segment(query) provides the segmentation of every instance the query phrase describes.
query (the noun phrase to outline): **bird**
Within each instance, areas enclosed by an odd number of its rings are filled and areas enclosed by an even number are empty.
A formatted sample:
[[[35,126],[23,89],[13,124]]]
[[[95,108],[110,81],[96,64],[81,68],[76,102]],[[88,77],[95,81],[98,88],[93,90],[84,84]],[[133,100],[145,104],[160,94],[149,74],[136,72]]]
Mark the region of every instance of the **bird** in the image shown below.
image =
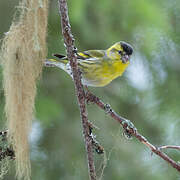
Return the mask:
[[[123,41],[119,41],[112,45],[112,46],[105,50],[89,50],[81,52],[77,52],[77,61],[78,67],[81,73],[81,80],[83,85],[87,86],[98,87],[102,87],[107,85],[113,80],[122,75],[130,63],[130,58],[133,53],[133,47],[129,44]],[[45,62],[45,66],[54,66],[58,67],[62,69],[66,72],[72,77],[72,73],[71,69],[70,62],[66,56],[59,54],[53,54],[54,57],[58,58],[58,60],[54,59],[47,59]]]

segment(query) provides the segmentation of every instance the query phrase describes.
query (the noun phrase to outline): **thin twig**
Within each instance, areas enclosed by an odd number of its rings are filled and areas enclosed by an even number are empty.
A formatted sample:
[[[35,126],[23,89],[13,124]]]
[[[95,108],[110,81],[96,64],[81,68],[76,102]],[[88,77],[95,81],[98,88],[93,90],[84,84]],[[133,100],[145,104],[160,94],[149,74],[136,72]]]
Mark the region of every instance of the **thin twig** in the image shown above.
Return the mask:
[[[173,149],[180,150],[180,146],[170,145],[167,145],[159,147],[160,150],[165,149]]]
[[[72,70],[72,73],[74,81],[76,92],[77,97],[80,110],[81,118],[82,122],[84,139],[86,148],[88,164],[89,175],[91,180],[96,180],[96,175],[93,157],[93,150],[91,138],[89,135],[89,127],[88,123],[87,112],[85,102],[85,95],[81,81],[80,73],[78,69],[77,62],[77,57],[75,51],[76,50],[74,46],[74,40],[73,36],[71,32],[71,29],[69,21],[68,13],[68,9],[66,0],[59,0],[59,12],[61,16],[61,24],[62,32],[64,39],[64,40],[66,47],[67,52],[67,56],[70,61],[70,65]]]
[[[173,167],[179,171],[180,173],[180,164],[177,163],[169,157],[164,153],[161,151],[162,147],[160,148],[156,147],[149,142],[146,138],[139,133],[138,132],[134,125],[128,120],[120,116],[108,105],[101,101],[98,97],[94,95],[89,91],[88,91],[86,95],[86,100],[89,102],[95,103],[97,106],[106,111],[106,113],[110,115],[110,116],[121,124],[125,131],[128,136],[134,135],[133,136],[135,137],[142,143],[146,145],[149,149],[167,162]]]

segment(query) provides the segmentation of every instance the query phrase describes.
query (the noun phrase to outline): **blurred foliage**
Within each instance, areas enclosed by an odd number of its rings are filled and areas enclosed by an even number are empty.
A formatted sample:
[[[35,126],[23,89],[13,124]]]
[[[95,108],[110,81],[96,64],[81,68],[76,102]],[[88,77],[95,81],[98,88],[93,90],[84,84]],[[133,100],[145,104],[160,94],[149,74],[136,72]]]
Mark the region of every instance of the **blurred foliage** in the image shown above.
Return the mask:
[[[171,144],[176,145],[180,144],[180,110],[180,38],[180,0],[175,0],[171,1],[165,0],[111,0],[101,0],[97,1],[93,0],[69,0],[68,2],[70,19],[73,33],[76,40],[76,45],[79,50],[96,49],[104,49],[116,42],[120,40],[126,41],[133,45],[135,51],[131,61],[131,65],[123,76],[115,80],[109,85],[103,88],[90,88],[94,93],[102,98],[105,102],[110,103],[113,108],[121,115],[131,120],[143,135],[147,137],[149,141],[158,146],[161,145]],[[39,82],[36,103],[36,114],[31,136],[32,180],[39,180],[61,179],[66,180],[83,180],[88,179],[85,150],[82,135],[82,130],[76,98],[74,94],[74,87],[71,78],[64,72],[55,68],[44,68],[42,77]],[[94,130],[98,140],[105,148],[108,159],[107,166],[104,172],[103,180],[130,180],[134,179],[143,180],[175,180],[180,178],[178,172],[161,159],[155,155],[151,156],[151,152],[143,145],[134,139],[130,141],[126,140],[122,135],[122,130],[118,124],[99,109],[93,105],[88,105],[89,119],[101,130]],[[57,1],[51,0],[49,9],[48,42],[48,58],[52,57],[52,53],[65,53],[65,49],[61,32]],[[18,4],[17,0],[12,1],[7,0],[5,1],[0,1],[0,38],[2,38],[4,32],[7,32],[12,21],[15,8]],[[4,128],[4,117],[3,113],[4,99],[1,81],[0,106],[1,118],[1,127]],[[174,150],[165,150],[176,161],[180,161],[180,155],[178,151]],[[103,160],[103,157],[95,154],[96,166],[98,168]],[[5,180],[14,179],[14,174],[12,173],[5,177]]]

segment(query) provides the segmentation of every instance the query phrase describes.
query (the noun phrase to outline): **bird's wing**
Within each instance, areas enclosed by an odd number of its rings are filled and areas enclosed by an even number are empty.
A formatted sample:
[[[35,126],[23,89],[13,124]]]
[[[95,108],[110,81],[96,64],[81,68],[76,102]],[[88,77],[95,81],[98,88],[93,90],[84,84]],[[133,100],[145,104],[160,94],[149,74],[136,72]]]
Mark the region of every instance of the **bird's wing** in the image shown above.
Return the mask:
[[[97,58],[101,58],[105,56],[105,51],[101,50],[87,50],[89,51],[85,51],[78,53],[78,58],[81,59]]]
[[[69,63],[68,62],[67,56],[59,54],[54,54],[52,55],[58,58],[58,60],[52,59],[51,60],[65,64]]]
[[[53,54],[53,56],[58,57],[56,58],[62,59],[66,57],[67,56],[65,56],[61,54]]]
[[[105,56],[105,51],[103,50],[87,50],[89,51],[78,52],[77,55],[78,62],[82,62],[80,64],[84,62],[85,63],[92,64],[94,63]],[[59,54],[54,54],[52,55],[56,57],[60,60],[56,60],[60,62],[61,62],[65,64],[69,63],[68,62],[67,56],[66,56]]]

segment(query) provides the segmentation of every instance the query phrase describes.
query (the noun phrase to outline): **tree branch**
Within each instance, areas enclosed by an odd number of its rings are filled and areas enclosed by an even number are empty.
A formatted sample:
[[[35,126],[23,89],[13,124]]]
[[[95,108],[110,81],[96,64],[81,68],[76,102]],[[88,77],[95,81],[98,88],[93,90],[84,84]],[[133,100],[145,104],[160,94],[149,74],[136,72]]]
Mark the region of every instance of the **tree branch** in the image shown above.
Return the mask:
[[[180,146],[170,145],[167,145],[159,147],[160,150],[165,149],[173,149],[180,150]]]
[[[177,163],[164,153],[160,150],[163,149],[168,148],[179,149],[179,146],[168,146],[156,147],[149,142],[145,137],[140,134],[132,123],[132,122],[120,116],[112,109],[111,109],[110,105],[106,104],[100,100],[97,96],[93,95],[89,90],[85,95],[81,81],[81,75],[78,69],[77,62],[76,49],[74,46],[74,40],[73,36],[71,32],[71,26],[70,28],[68,13],[67,4],[66,0],[59,0],[59,12],[61,16],[61,22],[62,32],[67,52],[67,56],[70,62],[70,65],[72,70],[72,74],[75,86],[76,94],[77,95],[81,118],[82,122],[84,139],[86,147],[87,157],[88,161],[88,165],[89,175],[91,180],[96,180],[96,176],[93,157],[93,141],[90,135],[91,134],[90,129],[93,128],[89,126],[89,124],[87,116],[87,112],[85,102],[86,99],[88,103],[89,102],[93,102],[99,107],[104,110],[114,119],[119,122],[124,129],[125,133],[125,135],[129,137],[133,136],[137,138],[140,142],[146,145],[150,150],[163,159],[180,172],[180,164]]]
[[[180,172],[180,164],[177,163],[169,157],[164,153],[160,150],[163,148],[172,148],[172,145],[171,147],[166,146],[158,148],[153,145],[143,136],[139,133],[138,132],[134,125],[128,120],[120,116],[112,109],[111,109],[110,105],[106,104],[100,100],[97,96],[93,95],[89,90],[86,94],[86,100],[89,102],[95,103],[97,106],[106,111],[110,116],[121,124],[125,131],[125,134],[129,136],[129,137],[133,136],[137,138],[140,142],[146,145],[150,150],[163,159]],[[174,146],[173,146],[174,148],[176,147]],[[179,145],[178,148],[179,150]]]
[[[77,62],[77,57],[75,52],[76,50],[74,46],[74,40],[73,36],[71,32],[71,29],[69,21],[68,13],[68,9],[66,0],[59,0],[59,11],[61,18],[61,23],[62,33],[64,38],[65,46],[66,44],[67,55],[68,59],[69,59],[75,86],[76,93],[80,110],[80,113],[82,122],[84,139],[86,148],[88,164],[89,175],[91,180],[96,180],[95,165],[94,167],[93,153],[92,140],[90,136],[89,135],[89,125],[87,116],[87,112],[85,102],[85,95],[81,81],[80,73],[78,69]]]

